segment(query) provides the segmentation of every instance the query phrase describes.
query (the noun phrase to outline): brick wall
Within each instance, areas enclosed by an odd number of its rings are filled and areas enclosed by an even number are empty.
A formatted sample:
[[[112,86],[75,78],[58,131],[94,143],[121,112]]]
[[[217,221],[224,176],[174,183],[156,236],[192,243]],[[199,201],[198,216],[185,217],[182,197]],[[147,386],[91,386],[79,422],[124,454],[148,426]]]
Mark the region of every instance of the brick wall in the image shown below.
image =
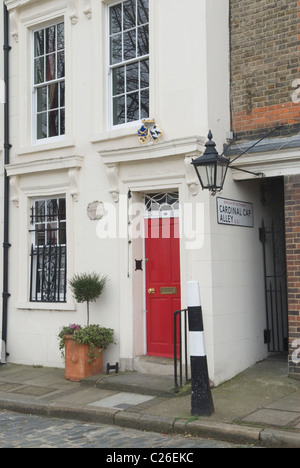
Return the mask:
[[[233,130],[237,135],[239,140],[253,139],[266,135],[268,131],[280,124],[286,125],[280,132],[282,136],[297,134],[300,130],[300,102],[292,102],[292,95],[296,88],[295,79],[300,87],[300,64],[299,60],[300,44],[300,0],[230,0],[231,42],[231,89],[232,123]]]
[[[300,350],[300,175],[285,177],[285,208],[286,240],[287,270],[289,321],[289,365],[290,375],[300,380]]]

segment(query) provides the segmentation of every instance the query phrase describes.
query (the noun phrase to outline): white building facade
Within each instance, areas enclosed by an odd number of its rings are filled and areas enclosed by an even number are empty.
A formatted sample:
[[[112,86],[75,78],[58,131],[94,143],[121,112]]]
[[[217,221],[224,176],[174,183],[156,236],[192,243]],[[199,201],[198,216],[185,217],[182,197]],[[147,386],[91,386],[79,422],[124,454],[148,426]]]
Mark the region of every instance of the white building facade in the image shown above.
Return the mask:
[[[91,308],[91,321],[114,329],[116,343],[104,353],[105,362],[120,362],[122,370],[135,370],[140,356],[172,357],[172,312],[186,307],[186,282],[199,281],[201,293],[210,378],[218,385],[269,354],[262,333],[266,326],[263,263],[259,231],[265,211],[256,179],[235,183],[229,170],[222,196],[214,197],[201,189],[190,161],[203,153],[210,128],[220,154],[230,131],[229,28],[229,2],[222,0],[192,0],[184,3],[176,0],[7,0],[9,32],[9,163],[4,165],[9,179],[9,243],[7,316],[5,321],[7,360],[14,363],[63,367],[57,336],[61,327],[73,323],[85,324],[85,306],[74,302],[67,281],[75,273],[94,271],[109,276],[109,282],[103,295]],[[239,226],[224,206],[230,201],[246,210]]]

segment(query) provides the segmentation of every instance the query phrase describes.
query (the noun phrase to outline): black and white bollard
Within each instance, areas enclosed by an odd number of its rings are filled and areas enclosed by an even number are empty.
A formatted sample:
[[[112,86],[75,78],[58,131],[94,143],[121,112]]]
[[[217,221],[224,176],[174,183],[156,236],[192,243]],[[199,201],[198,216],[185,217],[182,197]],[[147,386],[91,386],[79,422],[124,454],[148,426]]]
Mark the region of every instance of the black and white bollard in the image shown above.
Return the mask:
[[[187,299],[188,309],[189,331],[190,358],[191,360],[191,384],[192,388],[191,405],[191,414],[196,416],[212,416],[214,409],[209,379],[206,353],[202,312],[199,282],[192,281],[187,283]]]

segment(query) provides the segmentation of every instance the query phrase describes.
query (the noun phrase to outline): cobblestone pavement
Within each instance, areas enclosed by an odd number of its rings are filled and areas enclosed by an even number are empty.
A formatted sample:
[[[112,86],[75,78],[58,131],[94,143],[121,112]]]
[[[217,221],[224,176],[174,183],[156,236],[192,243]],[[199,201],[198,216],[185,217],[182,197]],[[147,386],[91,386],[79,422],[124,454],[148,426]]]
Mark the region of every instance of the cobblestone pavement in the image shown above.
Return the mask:
[[[0,411],[0,448],[104,448],[108,449],[113,448],[125,449],[136,448],[148,448],[182,449],[186,452],[198,448],[235,448],[232,444],[209,440],[173,435],[167,435],[145,432],[100,424],[83,423],[71,420],[50,419],[42,417],[15,413],[4,411]]]

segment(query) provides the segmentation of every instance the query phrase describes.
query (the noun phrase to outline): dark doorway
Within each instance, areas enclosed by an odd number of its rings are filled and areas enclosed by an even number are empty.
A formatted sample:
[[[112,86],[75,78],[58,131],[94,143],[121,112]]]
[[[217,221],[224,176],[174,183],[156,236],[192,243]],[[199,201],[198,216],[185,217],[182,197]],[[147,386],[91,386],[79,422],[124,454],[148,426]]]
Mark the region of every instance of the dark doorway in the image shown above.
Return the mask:
[[[262,242],[263,250],[266,314],[266,328],[264,332],[265,343],[268,344],[268,349],[270,353],[288,352],[288,313],[286,259],[285,240],[284,199],[284,190],[283,177],[266,179],[263,183],[262,188],[262,203],[267,209],[260,230],[260,241]]]

